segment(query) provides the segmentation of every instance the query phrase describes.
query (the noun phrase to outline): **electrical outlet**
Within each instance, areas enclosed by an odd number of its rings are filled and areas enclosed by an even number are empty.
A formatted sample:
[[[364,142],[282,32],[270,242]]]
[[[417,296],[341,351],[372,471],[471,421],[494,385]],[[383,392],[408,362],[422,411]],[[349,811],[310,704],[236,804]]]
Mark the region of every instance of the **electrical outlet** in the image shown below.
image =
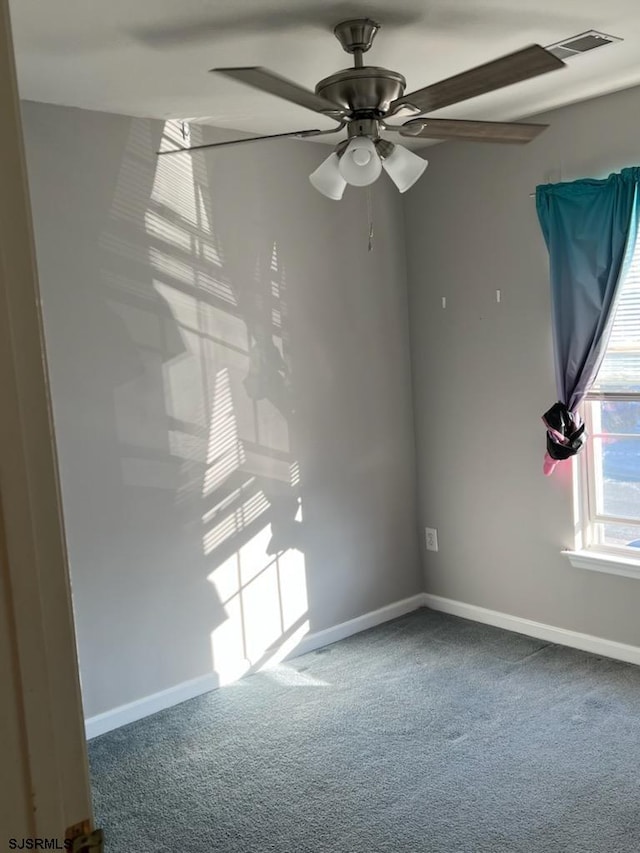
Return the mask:
[[[425,527],[426,548],[430,551],[438,551],[437,529]]]

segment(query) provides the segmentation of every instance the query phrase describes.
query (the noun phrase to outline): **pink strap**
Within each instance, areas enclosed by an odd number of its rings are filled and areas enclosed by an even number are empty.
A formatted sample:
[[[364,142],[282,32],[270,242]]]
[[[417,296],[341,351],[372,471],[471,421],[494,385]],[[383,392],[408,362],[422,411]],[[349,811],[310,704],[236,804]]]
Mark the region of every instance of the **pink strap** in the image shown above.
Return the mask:
[[[545,453],[544,461],[543,466],[543,471],[545,476],[550,476],[553,472],[559,460],[555,460],[547,453]]]

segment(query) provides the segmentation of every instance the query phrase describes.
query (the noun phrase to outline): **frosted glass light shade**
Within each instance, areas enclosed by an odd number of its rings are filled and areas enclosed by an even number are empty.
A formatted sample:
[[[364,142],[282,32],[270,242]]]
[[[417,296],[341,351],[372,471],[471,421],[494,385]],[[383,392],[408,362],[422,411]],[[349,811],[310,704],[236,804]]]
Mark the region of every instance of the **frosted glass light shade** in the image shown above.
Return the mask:
[[[374,143],[369,137],[360,136],[352,138],[339,161],[339,169],[342,176],[348,184],[356,186],[365,186],[374,182],[381,175],[382,165]]]
[[[334,151],[309,177],[311,184],[321,193],[327,197],[334,200],[341,200],[347,183],[339,171],[339,158]]]
[[[382,166],[395,184],[399,191],[403,193],[411,187],[420,177],[428,166],[428,161],[420,157],[402,145],[395,144],[394,149],[382,162]]]

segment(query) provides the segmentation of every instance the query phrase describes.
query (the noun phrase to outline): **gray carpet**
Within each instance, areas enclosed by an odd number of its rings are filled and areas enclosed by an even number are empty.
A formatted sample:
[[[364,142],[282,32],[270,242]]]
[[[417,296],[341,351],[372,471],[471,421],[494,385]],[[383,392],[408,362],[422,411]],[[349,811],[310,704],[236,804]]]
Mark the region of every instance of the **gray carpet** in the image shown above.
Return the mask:
[[[638,853],[640,846],[640,669],[423,609],[415,613],[181,705],[93,740],[89,745],[97,821],[106,831],[108,853],[405,853]]]

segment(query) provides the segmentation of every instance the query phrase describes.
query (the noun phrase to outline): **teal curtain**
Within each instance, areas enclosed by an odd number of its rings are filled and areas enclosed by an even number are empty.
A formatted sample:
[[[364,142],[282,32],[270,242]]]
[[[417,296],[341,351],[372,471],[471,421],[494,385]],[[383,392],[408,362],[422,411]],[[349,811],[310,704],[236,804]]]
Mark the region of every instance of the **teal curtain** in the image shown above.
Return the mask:
[[[571,444],[580,426],[577,409],[595,378],[603,358],[609,336],[617,290],[631,257],[637,234],[638,222],[637,210],[640,167],[631,167],[602,180],[587,179],[564,183],[540,185],[536,190],[537,213],[549,254],[556,381],[558,401],[549,420],[547,449],[552,459],[566,458],[578,450],[584,441],[576,441],[577,446],[572,449]],[[555,419],[561,411],[559,430]]]

